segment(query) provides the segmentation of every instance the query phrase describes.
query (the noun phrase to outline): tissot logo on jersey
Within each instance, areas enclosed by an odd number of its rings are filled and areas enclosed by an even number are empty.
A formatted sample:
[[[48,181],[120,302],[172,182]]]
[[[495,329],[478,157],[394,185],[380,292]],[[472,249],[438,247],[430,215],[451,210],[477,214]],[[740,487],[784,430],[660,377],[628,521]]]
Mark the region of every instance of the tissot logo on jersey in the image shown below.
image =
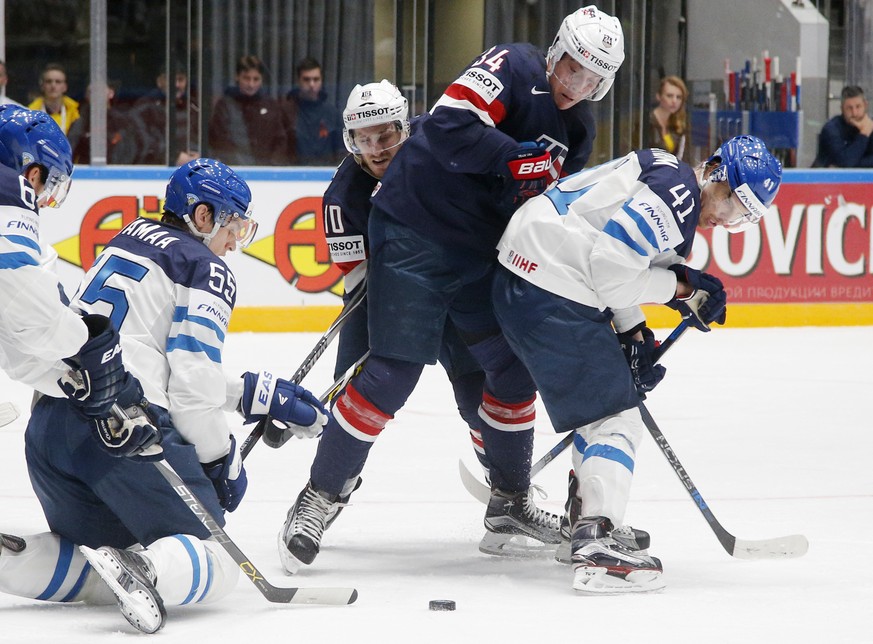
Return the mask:
[[[499,94],[503,91],[504,86],[499,79],[488,71],[478,68],[469,68],[454,83],[468,87],[474,91],[479,95],[489,104],[494,101]]]
[[[366,258],[364,239],[362,235],[354,235],[356,236],[332,237],[327,239],[327,243],[330,253],[332,261],[339,262],[360,261]]]

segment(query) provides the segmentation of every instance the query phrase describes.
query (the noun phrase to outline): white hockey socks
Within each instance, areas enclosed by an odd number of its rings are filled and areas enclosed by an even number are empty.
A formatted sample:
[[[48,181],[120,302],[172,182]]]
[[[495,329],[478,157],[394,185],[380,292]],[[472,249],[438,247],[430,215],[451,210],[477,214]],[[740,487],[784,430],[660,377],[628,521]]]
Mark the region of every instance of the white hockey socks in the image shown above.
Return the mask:
[[[147,557],[152,564],[157,577],[156,588],[166,605],[182,605],[194,603],[207,603],[217,601],[232,591],[236,584],[239,576],[239,567],[220,545],[212,541],[204,541],[190,535],[175,535],[157,540],[139,554]]]
[[[0,591],[21,597],[58,602],[84,602],[97,605],[114,604],[115,598],[112,592],[91,568],[77,547],[71,542],[52,532],[21,537],[26,546],[19,552],[10,547],[0,547]]]

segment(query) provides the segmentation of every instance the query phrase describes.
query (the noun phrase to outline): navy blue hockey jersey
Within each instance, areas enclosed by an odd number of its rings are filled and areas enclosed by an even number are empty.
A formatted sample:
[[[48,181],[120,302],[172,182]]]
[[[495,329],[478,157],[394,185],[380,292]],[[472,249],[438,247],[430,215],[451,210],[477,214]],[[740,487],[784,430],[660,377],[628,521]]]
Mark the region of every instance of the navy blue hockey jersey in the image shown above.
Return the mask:
[[[463,247],[484,256],[494,256],[496,244],[508,220],[508,213],[497,204],[502,189],[506,155],[518,147],[519,142],[534,141],[544,143],[552,155],[554,180],[564,174],[582,169],[590,154],[595,131],[594,121],[587,103],[583,101],[567,110],[559,110],[552,98],[546,73],[545,54],[532,45],[515,43],[495,46],[473,61],[449,87],[423,120],[420,132],[413,135],[396,155],[373,199],[373,203],[392,217],[428,237],[454,247]]]

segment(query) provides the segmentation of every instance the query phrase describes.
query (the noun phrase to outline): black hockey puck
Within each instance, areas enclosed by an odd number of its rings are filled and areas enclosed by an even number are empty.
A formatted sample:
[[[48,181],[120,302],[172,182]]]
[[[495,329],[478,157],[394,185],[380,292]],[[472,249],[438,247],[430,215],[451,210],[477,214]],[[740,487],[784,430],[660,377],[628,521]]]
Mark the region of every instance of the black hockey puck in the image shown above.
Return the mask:
[[[455,601],[451,600],[430,600],[429,603],[429,610],[434,611],[453,611],[456,609],[456,605]]]

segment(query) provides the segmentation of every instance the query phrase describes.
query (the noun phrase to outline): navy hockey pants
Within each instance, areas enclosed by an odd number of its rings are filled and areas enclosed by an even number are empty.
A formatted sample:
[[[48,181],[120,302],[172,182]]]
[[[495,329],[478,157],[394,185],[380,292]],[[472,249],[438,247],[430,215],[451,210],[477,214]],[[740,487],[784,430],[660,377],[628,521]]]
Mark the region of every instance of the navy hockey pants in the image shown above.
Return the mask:
[[[511,346],[532,374],[554,428],[558,432],[570,431],[600,419],[637,406],[639,399],[625,358],[611,323],[611,313],[577,303],[544,290],[500,267],[494,278],[493,301],[495,313]]]
[[[77,544],[91,547],[108,546],[125,548],[137,543],[147,546],[159,538],[179,534],[190,534],[206,540],[210,534],[152,463],[133,458],[113,457],[102,449],[90,422],[83,420],[67,400],[43,396],[34,408],[25,433],[26,460],[33,488],[41,503],[50,530]],[[193,446],[186,443],[172,426],[166,411],[153,406],[155,413],[161,415],[162,443],[165,457],[220,525],[224,526],[224,514],[210,480],[205,476]]]

